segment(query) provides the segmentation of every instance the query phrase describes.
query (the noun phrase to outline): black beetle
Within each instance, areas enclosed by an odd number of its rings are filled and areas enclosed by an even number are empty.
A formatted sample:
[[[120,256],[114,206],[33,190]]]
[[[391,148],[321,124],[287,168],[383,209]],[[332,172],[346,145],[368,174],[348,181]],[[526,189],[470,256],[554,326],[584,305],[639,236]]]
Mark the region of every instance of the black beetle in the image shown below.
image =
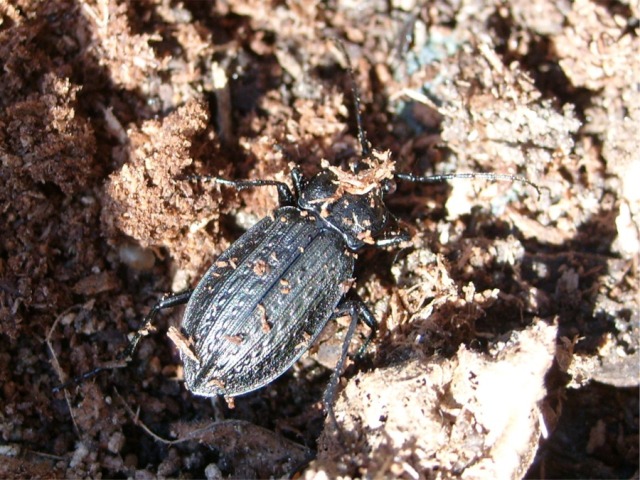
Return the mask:
[[[233,181],[214,177],[201,177],[238,189],[268,186],[277,187],[280,205],[272,215],[261,220],[232,244],[206,272],[195,289],[162,298],[153,308],[121,357],[130,359],[140,339],[150,331],[155,316],[162,309],[188,303],[180,329],[170,328],[169,335],[178,348],[184,365],[185,384],[196,395],[208,396],[223,395],[228,399],[258,389],[283,374],[313,343],[329,320],[342,315],[350,315],[352,320],[343,345],[342,354],[327,390],[325,405],[328,409],[358,317],[364,320],[375,333],[377,323],[371,311],[351,289],[354,266],[358,251],[369,245],[379,247],[397,246],[408,240],[408,233],[400,230],[384,202],[384,195],[393,192],[396,179],[420,183],[440,182],[447,179],[477,177],[520,181],[539,188],[523,177],[488,173],[475,173],[423,176],[394,172],[395,164],[388,154],[369,149],[359,114],[360,103],[357,87],[353,82],[353,98],[363,159],[349,170],[324,165],[322,170],[310,179],[305,179],[298,169],[292,169],[293,192],[286,183],[270,180]],[[100,368],[80,377],[85,378],[104,369]],[[353,79],[349,60],[347,70]]]
[[[384,204],[383,195],[394,187],[393,163],[387,154],[373,152],[359,167],[358,173],[328,166],[310,179],[305,179],[296,168],[292,172],[293,193],[285,183],[267,180],[237,181],[209,178],[214,181],[240,189],[261,186],[277,186],[281,206],[251,228],[217,259],[193,290],[164,298],[155,305],[147,317],[145,325],[132,341],[126,354],[130,356],[138,341],[149,329],[158,310],[188,302],[180,329],[171,329],[169,334],[180,351],[187,388],[195,394],[206,396],[223,395],[228,398],[250,392],[269,383],[282,374],[310,347],[331,318],[348,314],[353,321],[360,316],[375,331],[376,321],[368,308],[351,290],[356,252],[369,244],[381,247],[399,244],[409,239],[404,231],[388,230],[395,221]]]

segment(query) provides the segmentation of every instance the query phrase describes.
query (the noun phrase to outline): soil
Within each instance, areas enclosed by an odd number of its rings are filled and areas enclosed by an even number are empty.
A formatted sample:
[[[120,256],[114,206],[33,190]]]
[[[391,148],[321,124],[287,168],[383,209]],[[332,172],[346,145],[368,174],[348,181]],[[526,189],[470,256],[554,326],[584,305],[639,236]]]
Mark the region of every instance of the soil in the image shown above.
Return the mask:
[[[640,190],[635,183],[640,176],[639,5],[631,1],[518,1],[264,2],[255,0],[199,1],[0,1],[0,434],[0,478],[260,478],[299,475],[305,478],[638,478]],[[193,178],[197,175],[288,181],[293,164],[312,176],[324,160],[341,167],[359,155],[351,79],[336,39],[343,43],[353,63],[368,141],[379,152],[389,151],[397,171],[423,175],[476,172],[520,175],[540,186],[539,191],[521,181],[456,180],[425,185],[401,182],[386,204],[411,235],[411,246],[398,250],[367,249],[360,253],[354,286],[381,324],[374,342],[346,367],[335,404],[336,423],[324,418],[322,396],[346,325],[331,321],[319,344],[279,380],[228,405],[223,399],[196,397],[184,388],[178,351],[165,332],[180,323],[182,309],[164,312],[127,366],[116,360],[162,293],[193,287],[209,266],[239,235],[278,205],[275,188],[237,191]],[[66,380],[115,363],[101,373],[56,391]],[[363,326],[354,353],[368,333]]]

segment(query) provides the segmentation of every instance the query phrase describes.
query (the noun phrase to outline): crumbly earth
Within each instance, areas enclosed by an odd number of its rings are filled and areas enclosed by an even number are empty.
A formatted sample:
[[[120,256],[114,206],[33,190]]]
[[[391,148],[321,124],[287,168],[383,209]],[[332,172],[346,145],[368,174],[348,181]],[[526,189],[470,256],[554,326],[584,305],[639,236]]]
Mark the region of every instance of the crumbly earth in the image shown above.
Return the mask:
[[[475,0],[420,2],[411,0],[344,2],[229,0],[224,2],[0,0],[0,477],[5,478],[265,478],[299,474],[307,478],[638,478],[639,353],[638,265],[640,210],[639,5],[628,1]],[[491,172],[522,175],[544,188],[538,193],[526,184],[475,179],[428,185],[400,184],[386,203],[412,238],[412,246],[398,251],[362,251],[354,287],[379,319],[380,332],[363,357],[348,364],[335,405],[337,425],[325,419],[321,400],[345,322],[330,322],[321,342],[288,373],[269,386],[236,400],[233,410],[221,399],[197,398],[184,389],[178,353],[165,332],[180,322],[181,308],[158,316],[157,329],[143,340],[133,362],[54,393],[56,385],[97,367],[112,364],[160,295],[193,286],[211,263],[247,228],[276,206],[276,192],[267,187],[239,192],[191,178],[196,175],[285,180],[293,163],[311,176],[325,159],[333,166],[344,165],[359,152],[349,77],[336,37],[350,53],[363,104],[362,117],[371,145],[393,158],[396,171],[425,175],[455,172]]]

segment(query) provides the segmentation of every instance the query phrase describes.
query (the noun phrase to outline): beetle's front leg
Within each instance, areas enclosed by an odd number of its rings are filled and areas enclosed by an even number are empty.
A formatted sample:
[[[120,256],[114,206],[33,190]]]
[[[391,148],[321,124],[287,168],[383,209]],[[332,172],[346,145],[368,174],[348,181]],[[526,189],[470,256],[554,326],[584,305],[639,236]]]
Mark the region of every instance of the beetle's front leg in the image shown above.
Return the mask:
[[[397,230],[399,231],[394,231],[383,234],[375,239],[375,246],[378,248],[383,248],[393,246],[398,246],[406,242],[409,242],[411,237],[405,230]]]
[[[203,175],[190,175],[188,178],[190,179],[216,183],[240,190],[251,188],[270,186],[275,186],[277,189],[280,206],[295,206],[296,202],[296,198],[286,183],[274,180],[231,180],[218,177]]]

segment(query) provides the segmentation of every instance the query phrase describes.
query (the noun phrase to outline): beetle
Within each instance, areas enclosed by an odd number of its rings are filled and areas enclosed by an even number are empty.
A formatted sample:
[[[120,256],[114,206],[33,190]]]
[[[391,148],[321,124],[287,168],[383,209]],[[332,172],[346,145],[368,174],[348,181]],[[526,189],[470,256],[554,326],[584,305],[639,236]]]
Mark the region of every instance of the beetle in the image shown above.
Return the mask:
[[[178,348],[184,367],[184,378],[187,389],[197,395],[235,397],[263,387],[287,371],[311,346],[330,319],[345,315],[351,316],[351,324],[344,341],[342,354],[327,390],[325,407],[337,381],[357,319],[361,318],[371,329],[371,336],[375,334],[377,323],[369,308],[351,289],[357,253],[368,246],[379,248],[397,246],[409,240],[407,232],[398,228],[394,218],[385,205],[384,196],[394,190],[396,179],[418,182],[440,181],[444,176],[423,177],[393,172],[395,165],[389,154],[371,150],[352,171],[328,165],[308,180],[295,167],[291,173],[293,192],[285,183],[271,180],[252,180],[236,181],[210,177],[205,179],[240,189],[255,187],[274,186],[278,189],[279,207],[244,233],[212,265],[193,290],[166,297],[155,305],[146,319],[145,325],[131,343],[126,356],[130,357],[138,341],[149,329],[157,312],[165,308],[187,303],[181,326],[170,330],[170,337]],[[479,174],[493,179],[501,177],[494,174]]]
[[[242,235],[216,260],[193,290],[165,297],[154,306],[145,320],[145,325],[135,336],[128,348],[127,357],[131,356],[140,338],[148,332],[157,313],[163,309],[187,303],[180,329],[172,328],[168,334],[178,348],[184,367],[184,378],[187,389],[197,395],[234,397],[260,388],[281,375],[310,348],[330,319],[349,314],[354,325],[357,318],[362,318],[374,334],[377,324],[371,311],[351,289],[357,252],[369,244],[379,248],[401,244],[409,239],[406,231],[388,228],[396,222],[384,203],[383,196],[394,188],[394,164],[389,155],[373,151],[354,171],[328,166],[308,180],[296,168],[291,173],[293,192],[286,183],[269,180],[234,181],[212,177],[204,178],[239,189],[268,186],[277,187],[280,206],[269,216],[261,220]],[[351,327],[344,342],[347,346],[353,331]]]
[[[371,311],[352,289],[354,268],[358,253],[366,247],[384,248],[402,245],[410,239],[408,233],[399,227],[383,198],[394,191],[397,180],[419,183],[433,183],[455,178],[476,177],[523,182],[539,190],[537,186],[523,177],[490,173],[472,173],[423,176],[395,172],[395,163],[388,153],[370,149],[360,118],[360,97],[354,81],[352,91],[362,158],[348,170],[326,164],[312,178],[307,178],[295,167],[291,173],[292,190],[286,183],[273,180],[231,180],[214,177],[196,177],[240,190],[248,188],[277,187],[279,207],[244,233],[209,268],[194,289],[161,298],[144,319],[144,326],[135,334],[120,358],[130,360],[141,338],[148,334],[159,311],[187,303],[180,329],[170,327],[168,334],[177,347],[183,363],[186,388],[197,395],[232,398],[261,388],[287,371],[311,346],[331,319],[346,315],[351,317],[340,358],[325,394],[325,407],[331,412],[330,405],[357,320],[362,319],[371,329],[370,338],[375,334],[377,323]],[[105,369],[99,368],[80,377],[85,378]],[[347,70],[353,81],[353,74],[347,55]]]

